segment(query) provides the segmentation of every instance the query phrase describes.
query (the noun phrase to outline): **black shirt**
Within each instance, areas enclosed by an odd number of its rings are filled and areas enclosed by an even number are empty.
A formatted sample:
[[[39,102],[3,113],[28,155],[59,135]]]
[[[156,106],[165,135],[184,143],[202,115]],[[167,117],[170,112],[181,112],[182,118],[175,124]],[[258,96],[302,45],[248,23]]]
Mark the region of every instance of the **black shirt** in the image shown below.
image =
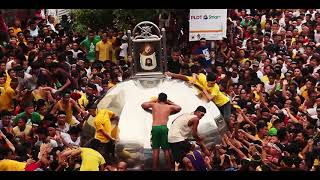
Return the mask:
[[[177,61],[179,60],[175,61],[171,58],[169,59],[168,60],[167,67],[169,72],[178,74],[180,73],[181,65],[179,61]]]

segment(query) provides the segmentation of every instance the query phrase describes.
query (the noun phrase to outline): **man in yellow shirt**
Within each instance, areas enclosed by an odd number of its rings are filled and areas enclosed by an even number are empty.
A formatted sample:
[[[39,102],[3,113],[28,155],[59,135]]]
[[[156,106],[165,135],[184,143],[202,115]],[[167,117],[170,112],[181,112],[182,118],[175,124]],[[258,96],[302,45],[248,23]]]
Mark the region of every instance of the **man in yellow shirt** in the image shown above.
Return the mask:
[[[21,162],[14,160],[6,159],[2,159],[4,160],[0,160],[0,171],[24,171],[27,164],[28,163]]]
[[[221,92],[219,86],[216,82],[217,76],[213,73],[208,73],[207,78],[206,76],[207,84],[207,88],[203,89],[203,92],[206,98],[211,101],[211,100],[217,105],[225,120],[228,125],[229,125],[229,122],[231,114],[231,105],[230,100],[226,95]]]
[[[15,91],[10,87],[10,84],[7,84],[6,81],[7,76],[5,72],[0,72],[0,111],[4,110],[13,111],[13,100],[15,95]]]
[[[304,86],[300,88],[301,94],[305,99],[306,100],[310,99],[309,98],[309,96],[308,91],[311,90],[315,89],[315,84],[316,86],[317,80],[314,78],[308,78]]]
[[[15,160],[11,160],[13,155],[12,151],[10,151],[10,149],[3,147],[5,146],[0,146],[0,171],[24,171],[27,164],[28,163],[20,162]]]
[[[106,162],[104,158],[94,147],[90,148],[86,148],[82,147],[80,148],[64,151],[61,156],[61,158],[65,160],[67,158],[65,157],[71,156],[75,157],[77,156],[81,156],[82,162],[80,167],[80,171],[102,171],[104,168],[104,164],[106,164]]]
[[[31,125],[26,124],[28,120],[29,119],[25,116],[21,117],[18,121],[17,126],[16,125],[13,129],[13,132],[16,137],[19,137],[25,139],[29,136],[30,136],[31,131],[32,127]]]
[[[98,152],[100,152],[107,158],[113,158],[114,156],[114,144],[116,139],[112,136],[112,129],[111,120],[119,120],[119,117],[116,115],[111,111],[107,109],[100,109],[98,110],[96,105],[94,104],[89,104],[88,107],[89,114],[94,118],[93,122],[95,129],[96,130],[94,139],[89,143],[93,146],[97,146],[100,148],[98,148],[99,150],[102,145],[103,149],[103,150]]]
[[[96,59],[103,63],[107,61],[111,61],[112,59],[112,45],[109,44],[107,40],[107,34],[105,31],[102,35],[102,40],[97,43],[96,46]]]
[[[17,36],[18,33],[22,31],[20,27],[21,25],[21,21],[18,19],[16,19],[13,26],[8,29],[12,29],[13,31],[13,35],[16,36]]]

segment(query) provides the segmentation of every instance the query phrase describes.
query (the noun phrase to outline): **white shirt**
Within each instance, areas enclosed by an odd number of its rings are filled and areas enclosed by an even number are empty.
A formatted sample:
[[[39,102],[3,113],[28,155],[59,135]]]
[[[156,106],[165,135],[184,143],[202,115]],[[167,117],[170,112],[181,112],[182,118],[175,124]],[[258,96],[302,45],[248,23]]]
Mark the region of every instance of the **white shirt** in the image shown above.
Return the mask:
[[[52,139],[49,140],[52,148],[58,147],[58,145],[56,141]],[[39,146],[40,147],[43,143],[43,141],[37,141],[35,144],[35,146]]]
[[[70,140],[70,145],[80,147],[80,136],[79,136],[76,141],[72,141],[72,140],[70,137],[71,142]]]
[[[264,75],[263,74],[261,70],[260,70],[255,73],[257,73],[257,77],[261,80]]]
[[[293,12],[293,16],[296,17],[300,16],[300,11],[299,10],[295,10],[297,11]]]
[[[197,117],[193,114],[185,113],[175,119],[172,124],[169,130],[168,135],[168,142],[170,143],[174,143],[183,141],[187,139],[191,135],[192,131],[192,127],[187,125],[189,124],[188,123],[192,118]]]
[[[12,68],[12,64],[14,60],[11,60],[7,62],[6,65],[6,70],[8,70]]]
[[[320,69],[320,65],[318,65],[318,66],[314,68],[313,75],[316,73],[318,73],[316,72]]]
[[[127,53],[128,43],[122,43],[120,47],[121,50],[119,56],[124,57],[128,56],[127,55]]]
[[[279,25],[283,28],[286,26],[285,19],[286,18],[281,18],[279,21]]]
[[[72,52],[74,60],[75,59],[79,58],[78,57],[78,54],[83,52],[81,50],[75,51],[72,49],[68,51]]]
[[[274,87],[275,85],[275,83],[271,85],[269,83],[265,83],[265,87],[264,85],[265,89],[265,93],[266,91],[269,95],[271,91]]]
[[[54,25],[49,22],[46,24],[49,25],[51,27],[51,31],[52,30],[56,33],[58,33],[58,30],[57,32],[54,26]]]
[[[32,36],[33,37],[37,37],[38,35],[38,28],[37,25],[35,30],[29,29],[31,37]]]
[[[314,38],[316,43],[320,43],[320,33],[316,33],[318,32],[315,30],[314,31]]]
[[[67,133],[61,132],[60,135],[62,139],[63,137],[63,139],[66,143],[71,145],[74,146],[80,146],[80,138],[79,136],[75,142],[73,140],[72,142],[71,136]],[[59,145],[59,146],[63,146],[64,144],[62,143],[60,144]]]
[[[89,69],[85,68],[85,70],[88,78],[90,76],[91,72],[91,67],[87,68]]]
[[[302,30],[302,22],[301,24],[296,26],[297,30],[298,28],[299,34]]]
[[[62,137],[64,141],[68,144],[72,143],[71,142],[71,138],[69,134],[62,132],[60,132],[61,139]],[[59,145],[59,146],[63,146],[65,144],[62,143],[60,144]]]
[[[95,84],[97,88],[99,95],[100,93],[103,89],[100,85],[96,84]]]
[[[287,66],[284,62],[281,69],[281,71],[284,75],[288,70]]]
[[[231,79],[233,83],[238,83],[239,81],[239,77],[238,74],[236,78],[231,77]]]
[[[56,128],[62,132],[67,133],[68,132],[70,128],[70,124],[66,123],[65,122],[65,126],[64,129],[59,128],[59,127],[57,123],[56,124],[58,127]]]
[[[316,107],[311,108],[307,109],[307,113],[311,115],[312,116],[317,116]]]
[[[32,70],[31,66],[28,66],[27,70],[25,72],[28,74],[30,74],[31,68]],[[31,76],[32,76],[32,75],[31,74]]]

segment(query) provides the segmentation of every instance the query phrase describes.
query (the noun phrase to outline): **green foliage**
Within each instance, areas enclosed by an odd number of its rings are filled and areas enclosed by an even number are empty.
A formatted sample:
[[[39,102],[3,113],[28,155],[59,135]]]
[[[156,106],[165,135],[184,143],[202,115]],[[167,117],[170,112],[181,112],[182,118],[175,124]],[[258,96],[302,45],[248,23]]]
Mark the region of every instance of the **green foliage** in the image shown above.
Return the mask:
[[[130,20],[134,20],[132,29],[138,22],[145,21],[150,21],[154,22],[154,21],[158,16],[161,10],[157,9],[75,9],[71,11],[71,12],[75,18],[75,30],[82,32],[88,27],[93,28],[91,29],[97,30],[100,28],[106,28],[111,26],[115,26],[120,30],[124,30],[128,29]]]
[[[113,24],[113,19],[114,19],[112,11],[114,10],[110,9],[76,9],[71,11],[76,20],[76,24],[75,29],[83,30],[83,28],[89,27],[95,30],[97,30],[101,28],[105,28]]]
[[[115,17],[114,23],[118,29],[128,29],[129,23],[128,25],[128,21],[134,19],[134,23],[138,23],[142,21],[149,21],[154,22],[154,21],[158,16],[160,12],[160,10],[158,9],[115,9],[113,13]],[[134,27],[137,24],[133,24]]]

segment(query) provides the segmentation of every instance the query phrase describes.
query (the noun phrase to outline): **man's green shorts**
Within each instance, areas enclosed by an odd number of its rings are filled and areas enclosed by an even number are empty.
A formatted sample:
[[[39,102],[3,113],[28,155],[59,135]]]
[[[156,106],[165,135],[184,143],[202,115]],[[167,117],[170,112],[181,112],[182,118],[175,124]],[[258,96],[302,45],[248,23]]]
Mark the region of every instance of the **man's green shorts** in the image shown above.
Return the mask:
[[[163,149],[169,149],[168,136],[168,129],[166,125],[162,125],[158,126],[152,126],[151,137],[152,145],[152,149],[160,149],[160,146]]]

